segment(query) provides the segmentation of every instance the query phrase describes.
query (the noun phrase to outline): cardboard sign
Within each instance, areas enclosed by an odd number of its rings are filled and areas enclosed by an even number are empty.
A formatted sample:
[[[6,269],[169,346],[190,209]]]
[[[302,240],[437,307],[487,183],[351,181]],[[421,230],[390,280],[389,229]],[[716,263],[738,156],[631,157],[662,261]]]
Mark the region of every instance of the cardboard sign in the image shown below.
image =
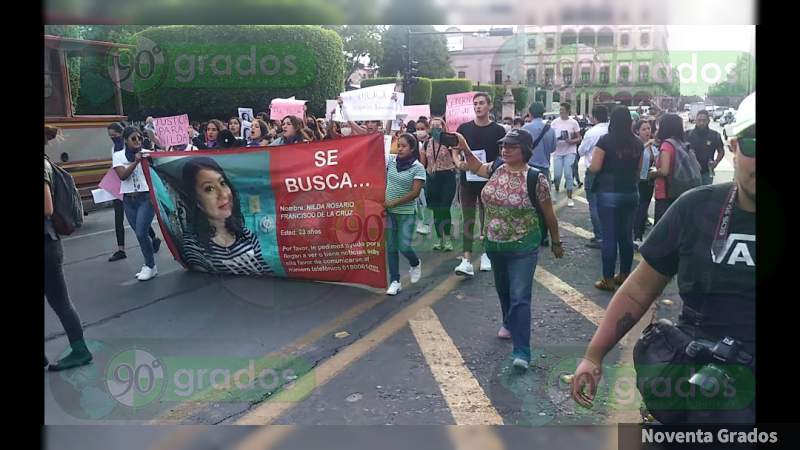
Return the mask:
[[[375,170],[385,158],[381,158],[382,135],[372,134],[315,143],[269,147],[191,152],[153,153],[143,167],[165,242],[176,259],[188,269],[223,275],[264,275],[289,278],[361,284],[378,288],[387,287],[384,230],[384,200],[386,185],[385,170]],[[204,210],[192,194],[197,188],[182,178],[189,164],[217,172],[225,177],[238,202],[214,213],[232,215],[244,228],[233,246],[237,252],[226,255],[207,250],[209,213]]]
[[[391,121],[395,120],[397,115],[403,113],[404,94],[400,92],[394,92],[395,84],[387,84],[340,93],[343,102],[342,114],[345,120],[356,121],[372,120],[387,121]]]
[[[270,105],[270,120],[276,120],[280,121],[287,116],[293,115],[303,120],[305,113],[305,100],[297,100],[292,99],[273,99]]]
[[[326,100],[326,120],[329,122],[335,121],[336,122],[345,122],[342,116],[341,108],[338,104],[338,100]]]
[[[470,171],[466,171],[466,180],[470,182],[484,182],[489,180],[479,176]],[[486,163],[486,150],[472,150],[472,152],[482,163]]]
[[[120,200],[123,200],[123,196],[120,192],[121,186],[121,181],[115,170],[112,167],[103,177],[98,185],[101,189],[106,191],[109,194]]]
[[[469,92],[457,94],[447,95],[446,112],[446,116],[447,128],[449,132],[456,132],[458,127],[462,124],[474,120],[475,116],[473,102],[473,98],[476,92]]]
[[[421,115],[430,120],[431,116],[430,105],[407,105],[403,107],[403,113],[407,115],[407,120],[412,120],[417,121]]]
[[[189,121],[187,113],[182,115],[158,118],[154,118],[155,132],[160,142],[162,148],[166,148],[170,146],[175,146],[189,143],[189,138],[187,132],[189,125]]]

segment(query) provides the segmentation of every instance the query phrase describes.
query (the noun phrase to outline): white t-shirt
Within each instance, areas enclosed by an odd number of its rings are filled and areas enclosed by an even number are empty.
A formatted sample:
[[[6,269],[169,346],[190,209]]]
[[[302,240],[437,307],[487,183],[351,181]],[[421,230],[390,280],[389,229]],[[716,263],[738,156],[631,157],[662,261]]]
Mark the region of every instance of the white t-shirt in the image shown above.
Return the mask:
[[[608,130],[609,122],[604,122],[593,125],[585,134],[583,140],[578,151],[581,156],[585,158],[587,168],[591,163],[594,148],[601,137],[608,134]]]
[[[577,150],[577,144],[568,144],[566,140],[558,139],[563,135],[562,131],[567,131],[567,139],[571,139],[572,133],[580,133],[580,127],[577,121],[571,118],[564,120],[559,117],[551,121],[551,127],[554,131],[556,136],[556,149],[552,155],[555,156],[561,156],[571,154],[575,154]]]
[[[149,190],[142,168],[141,164],[138,164],[127,180],[121,180],[120,194],[139,192],[148,192]],[[132,163],[127,160],[124,149],[114,153],[112,160],[112,168],[121,167],[127,168]]]

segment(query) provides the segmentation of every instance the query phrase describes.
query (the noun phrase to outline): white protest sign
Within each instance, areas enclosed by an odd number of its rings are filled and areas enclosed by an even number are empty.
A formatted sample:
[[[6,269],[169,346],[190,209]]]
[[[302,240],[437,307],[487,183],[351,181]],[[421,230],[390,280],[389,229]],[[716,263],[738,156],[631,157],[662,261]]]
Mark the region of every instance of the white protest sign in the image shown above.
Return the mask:
[[[384,140],[385,154],[386,156],[390,155],[391,151],[392,137],[391,135],[384,135]]]
[[[423,116],[429,119],[431,118],[430,105],[405,105],[403,108],[403,113],[407,114],[408,120],[412,120],[417,121],[419,117]]]
[[[326,100],[326,120],[329,122],[335,121],[336,122],[344,122],[342,115],[341,109],[339,105],[337,100]]]
[[[94,204],[98,204],[110,201],[116,200],[116,197],[107,191],[103,189],[95,189],[91,191],[93,198]]]
[[[469,92],[457,94],[447,95],[446,114],[447,129],[451,132],[455,132],[460,125],[474,120],[475,116],[473,102],[473,98],[476,92]]]
[[[398,114],[396,120],[392,122],[391,132],[392,131],[396,131],[405,130],[405,120],[408,114],[404,113],[402,114]]]
[[[403,113],[402,108],[404,100],[404,94],[400,92],[394,92],[395,84],[386,84],[340,93],[343,103],[342,112],[345,120],[356,121],[372,120],[387,121],[391,121],[396,120],[397,114]]]
[[[302,119],[305,114],[305,100],[295,100],[294,98],[288,99],[276,99],[278,98],[272,100],[270,107],[270,120],[282,120],[285,116],[293,115]]]
[[[184,115],[156,118],[154,120],[155,132],[159,140],[162,147],[166,148],[170,146],[175,146],[189,143],[188,131],[189,123],[188,114],[182,114]]]
[[[243,122],[252,122],[254,117],[253,110],[252,108],[238,108],[238,115],[243,124],[245,123]]]
[[[483,182],[488,181],[488,179],[475,175],[472,171],[467,171],[466,176],[467,181],[474,182]],[[486,163],[486,150],[472,150],[472,152],[482,163]]]

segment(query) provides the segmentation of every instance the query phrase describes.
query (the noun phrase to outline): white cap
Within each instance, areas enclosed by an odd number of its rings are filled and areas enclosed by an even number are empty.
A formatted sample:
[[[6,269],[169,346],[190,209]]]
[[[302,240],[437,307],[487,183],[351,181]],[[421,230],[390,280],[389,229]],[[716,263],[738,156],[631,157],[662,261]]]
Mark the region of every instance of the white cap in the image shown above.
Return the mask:
[[[725,132],[728,138],[735,137],[739,135],[748,128],[755,126],[756,120],[756,94],[754,91],[742,101],[736,113],[735,120],[732,124],[725,127]]]

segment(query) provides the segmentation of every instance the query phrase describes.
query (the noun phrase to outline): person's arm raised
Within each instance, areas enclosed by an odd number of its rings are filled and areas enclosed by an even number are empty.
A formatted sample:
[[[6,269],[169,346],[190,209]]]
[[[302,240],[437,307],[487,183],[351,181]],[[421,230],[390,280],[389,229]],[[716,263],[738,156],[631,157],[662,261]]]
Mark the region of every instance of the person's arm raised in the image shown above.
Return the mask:
[[[484,163],[473,154],[463,135],[459,133],[454,133],[458,138],[459,144],[456,150],[460,151],[465,157],[466,161],[465,165],[466,169],[478,176],[485,178],[489,178],[491,174],[491,169],[492,163]]]

